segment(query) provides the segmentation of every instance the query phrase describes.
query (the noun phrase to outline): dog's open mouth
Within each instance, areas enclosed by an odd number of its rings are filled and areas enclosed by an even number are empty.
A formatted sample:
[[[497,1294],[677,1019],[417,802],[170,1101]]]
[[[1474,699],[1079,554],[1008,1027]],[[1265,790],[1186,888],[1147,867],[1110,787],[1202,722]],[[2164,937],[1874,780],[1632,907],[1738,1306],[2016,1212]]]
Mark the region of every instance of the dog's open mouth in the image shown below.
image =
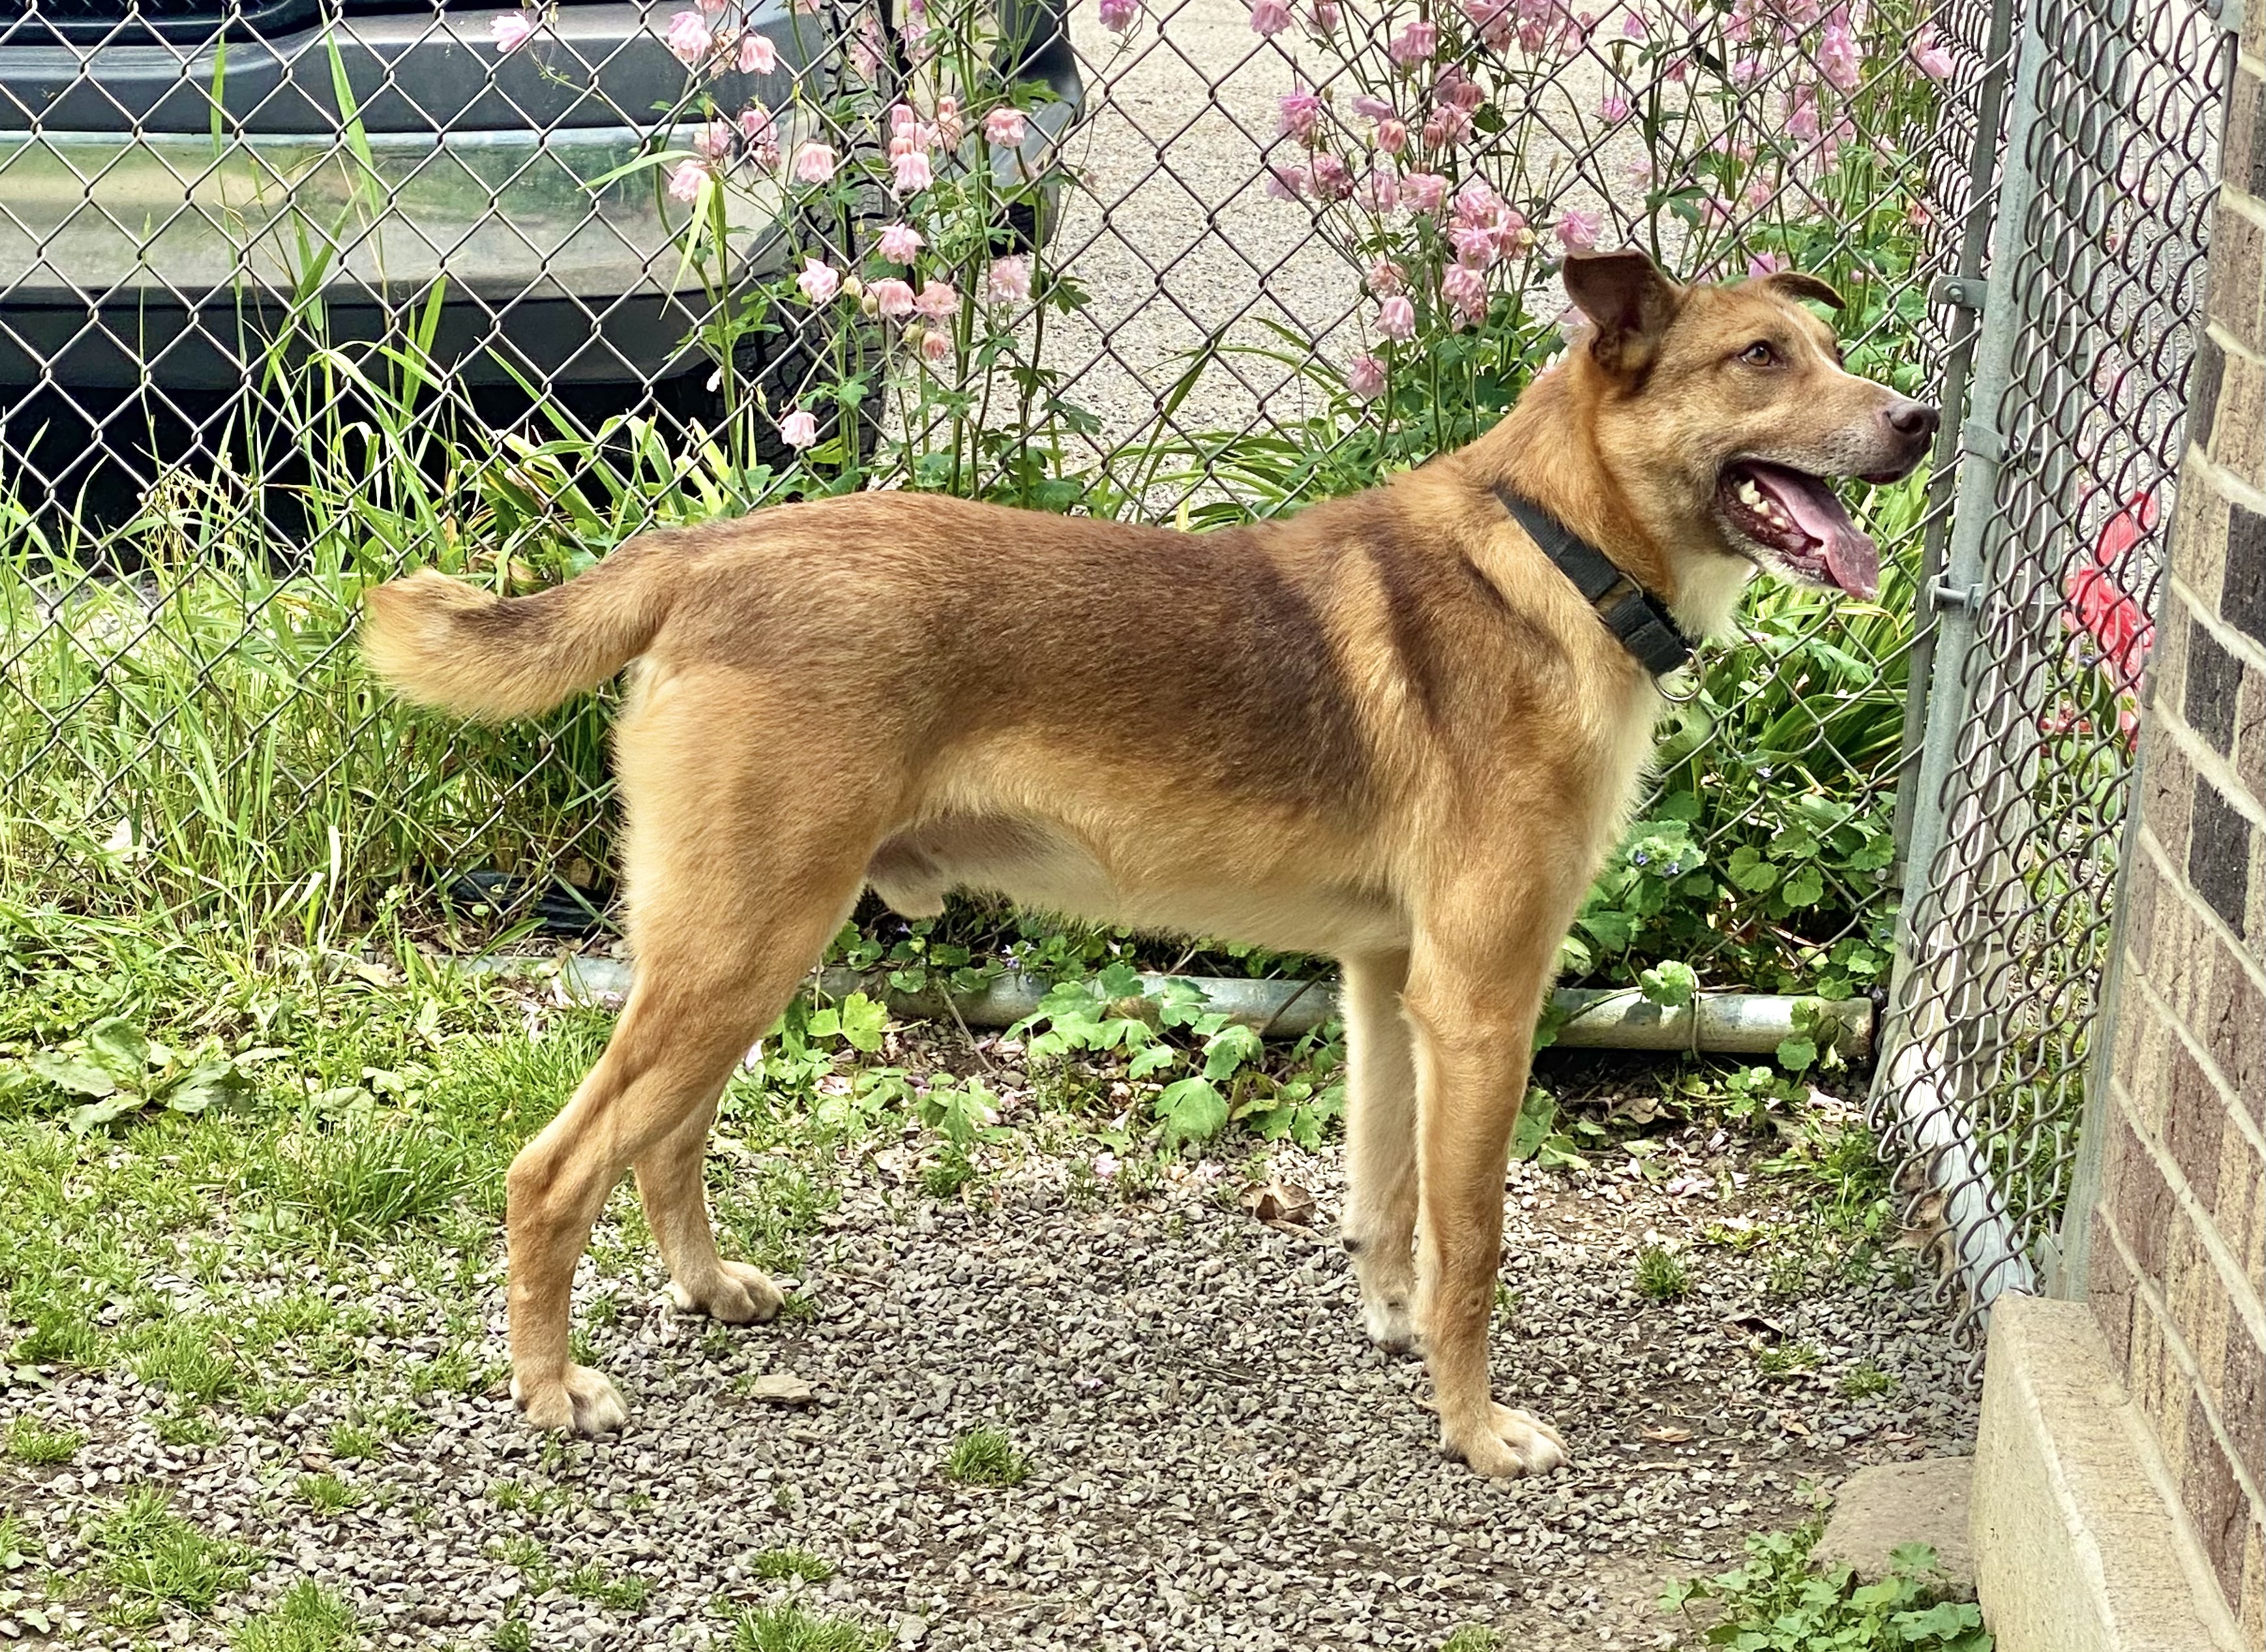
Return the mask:
[[[1739,534],[1797,577],[1863,598],[1874,597],[1878,588],[1878,552],[1874,541],[1858,528],[1824,479],[1786,466],[1748,458],[1726,466],[1718,483],[1718,504],[1730,525]]]

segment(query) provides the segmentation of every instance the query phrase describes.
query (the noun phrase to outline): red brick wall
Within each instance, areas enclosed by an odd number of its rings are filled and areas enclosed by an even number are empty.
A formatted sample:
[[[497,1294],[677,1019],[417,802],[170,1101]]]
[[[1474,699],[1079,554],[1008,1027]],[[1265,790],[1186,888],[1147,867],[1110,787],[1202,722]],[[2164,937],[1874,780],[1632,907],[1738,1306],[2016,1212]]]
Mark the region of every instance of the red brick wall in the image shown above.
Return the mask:
[[[2151,1417],[2221,1589],[2251,1643],[2266,1647],[2266,105],[2261,105],[2266,0],[2251,0],[2226,135],[2222,195],[2214,228],[2207,334],[2191,380],[2189,432],[2142,742],[2140,822],[2120,932],[2123,949],[2088,1279],[2090,1298],[2137,1399]]]

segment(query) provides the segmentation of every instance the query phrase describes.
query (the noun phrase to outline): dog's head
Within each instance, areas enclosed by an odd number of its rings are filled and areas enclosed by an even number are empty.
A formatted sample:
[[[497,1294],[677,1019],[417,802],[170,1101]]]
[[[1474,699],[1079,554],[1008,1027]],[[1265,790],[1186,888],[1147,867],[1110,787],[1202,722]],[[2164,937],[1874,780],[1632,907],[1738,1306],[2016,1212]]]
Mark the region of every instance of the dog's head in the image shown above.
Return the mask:
[[[1838,294],[1814,276],[1788,272],[1724,286],[1685,288],[1670,281],[1641,252],[1568,256],[1563,275],[1569,298],[1591,324],[1586,351],[1604,381],[1592,415],[1598,450],[1645,524],[1670,552],[1739,557],[1785,579],[1870,598],[1878,589],[1878,552],[1831,491],[1837,479],[1890,482],[1907,475],[1925,455],[1939,424],[1936,410],[1844,369],[1833,331],[1798,301],[1842,307]]]

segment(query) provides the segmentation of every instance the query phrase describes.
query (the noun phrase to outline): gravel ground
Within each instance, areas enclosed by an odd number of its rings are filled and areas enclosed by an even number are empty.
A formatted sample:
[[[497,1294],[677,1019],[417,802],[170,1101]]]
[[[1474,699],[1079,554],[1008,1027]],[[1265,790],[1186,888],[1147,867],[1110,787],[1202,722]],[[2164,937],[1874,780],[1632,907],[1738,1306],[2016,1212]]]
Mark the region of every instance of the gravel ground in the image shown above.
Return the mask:
[[[162,1399],[124,1373],[62,1375],[24,1409],[91,1437],[67,1466],[0,1470],[49,1568],[86,1575],[88,1524],[136,1484],[172,1488],[177,1509],[266,1555],[250,1584],[205,1619],[175,1615],[135,1636],[104,1626],[99,1586],[73,1603],[76,1644],[225,1646],[230,1624],[304,1576],[337,1588],[386,1647],[486,1646],[500,1622],[522,1618],[537,1648],[727,1644],[716,1599],[748,1605],[785,1596],[929,1648],[1431,1648],[1461,1624],[1490,1625],[1520,1648],[1663,1645],[1672,1637],[1651,1603],[1662,1578],[1719,1568],[1749,1531],[1788,1525],[1854,1466],[1966,1450],[1975,1404],[1938,1311],[1885,1268],[1775,1298],[1765,1285],[1783,1239],[1743,1249],[1701,1235],[1796,1217],[1807,1186],[1750,1175],[1756,1149],[1697,1125],[1659,1137],[1648,1166],[1616,1151],[1572,1172],[1514,1166],[1495,1350],[1497,1393],[1553,1419],[1575,1450],[1575,1467],[1543,1480],[1491,1485],[1437,1458],[1420,1365],[1372,1350],[1360,1336],[1352,1276],[1335,1242],[1339,1156],[1276,1150],[1263,1165],[1195,1164],[1135,1198],[1109,1177],[1112,1161],[1042,1122],[983,1158],[982,1178],[951,1202],[921,1191],[922,1142],[909,1137],[841,1166],[843,1198],[807,1244],[805,1321],[726,1333],[669,1310],[642,1248],[608,1273],[623,1312],[591,1338],[633,1407],[626,1433],[560,1447],[524,1432],[499,1388],[425,1395],[374,1458],[334,1462],[332,1427],[349,1414],[337,1380],[280,1417],[221,1414],[219,1444],[168,1447],[151,1426]],[[397,1327],[359,1383],[365,1407],[400,1362],[444,1349],[442,1299],[405,1282],[384,1255],[249,1283],[254,1291],[313,1283]],[[954,1436],[982,1425],[1005,1429],[1030,1462],[1020,1487],[971,1489],[939,1473]],[[1636,1254],[1655,1241],[1685,1258],[1691,1294],[1663,1305],[1633,1289]],[[580,1599],[555,1583],[586,1563],[651,1586],[638,1607]],[[1245,1198],[1267,1176],[1312,1191],[1311,1225],[1261,1222]],[[791,1544],[837,1568],[826,1583],[762,1582],[750,1558]],[[311,1471],[333,1471],[365,1500],[336,1516],[311,1512],[293,1488]],[[490,1356],[501,1352],[501,1273],[492,1259],[477,1280]],[[1864,1361],[1895,1378],[1886,1395],[1845,1399],[1839,1378]],[[1814,1367],[1767,1378],[1763,1352],[1808,1345]],[[598,1248],[631,1244],[610,1217]],[[603,1282],[588,1259],[578,1303]],[[803,1404],[763,1397],[804,1384]]]

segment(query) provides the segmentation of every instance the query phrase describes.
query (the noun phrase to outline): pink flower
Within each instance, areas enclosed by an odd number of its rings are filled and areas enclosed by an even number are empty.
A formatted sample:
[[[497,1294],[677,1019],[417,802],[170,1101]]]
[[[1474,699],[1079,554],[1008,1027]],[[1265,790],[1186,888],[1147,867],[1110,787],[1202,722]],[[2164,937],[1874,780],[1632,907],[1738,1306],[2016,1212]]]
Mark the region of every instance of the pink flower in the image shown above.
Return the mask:
[[[878,314],[888,319],[903,319],[914,313],[917,302],[912,288],[904,281],[894,278],[886,278],[874,281],[867,289],[867,294],[873,299]]]
[[[1555,233],[1561,245],[1568,252],[1586,252],[1595,248],[1601,227],[1598,215],[1568,208],[1555,225]]]
[[[499,54],[508,54],[518,48],[536,33],[536,21],[523,11],[502,14],[493,19],[491,26],[492,38]]]
[[[917,193],[932,186],[933,176],[929,157],[924,150],[910,149],[891,157],[893,192],[901,196]]]
[[[1389,164],[1376,167],[1356,192],[1356,201],[1365,211],[1380,216],[1391,213],[1399,204],[1400,187],[1399,176]]]
[[[964,135],[965,128],[957,98],[950,95],[939,96],[936,112],[935,128],[941,143],[947,148],[956,147]]]
[[[1282,135],[1311,143],[1319,132],[1323,111],[1322,99],[1310,91],[1295,91],[1282,97],[1279,108],[1279,130]]]
[[[1352,106],[1355,113],[1363,118],[1378,121],[1393,118],[1397,113],[1392,104],[1368,94],[1359,94],[1353,99]]]
[[[818,432],[815,415],[807,410],[796,409],[787,413],[779,422],[778,428],[781,439],[790,447],[798,450],[809,447],[817,441]]]
[[[1816,55],[1818,69],[1827,81],[1844,92],[1855,90],[1860,79],[1861,52],[1843,13],[1837,12],[1821,31]]]
[[[1404,68],[1409,68],[1430,60],[1438,52],[1439,38],[1437,25],[1429,20],[1421,19],[1408,24],[1390,43],[1388,54],[1393,62]]]
[[[993,109],[987,116],[984,124],[985,136],[990,143],[1011,149],[1019,149],[1027,139],[1028,121],[1020,110],[1006,106]]]
[[[1412,301],[1404,296],[1395,295],[1385,298],[1380,303],[1376,319],[1376,327],[1380,335],[1387,340],[1406,340],[1414,336],[1416,324],[1415,311]]]
[[[1785,118],[1787,135],[1797,141],[1806,143],[1815,140],[1821,131],[1819,108],[1815,87],[1804,85],[1796,87],[1790,95]]]
[[[1032,271],[1029,258],[1021,256],[998,258],[991,263],[987,280],[987,295],[993,303],[1020,304],[1029,300],[1032,286]]]
[[[1408,129],[1406,123],[1397,119],[1387,119],[1378,122],[1374,135],[1377,149],[1388,155],[1398,155],[1405,150],[1408,137]]]
[[[1349,364],[1345,376],[1348,391],[1357,398],[1365,401],[1373,399],[1385,390],[1387,380],[1386,368],[1381,359],[1372,353],[1363,352],[1354,356]]]
[[[1405,273],[1400,265],[1389,259],[1379,258],[1370,266],[1364,276],[1364,284],[1372,295],[1381,298],[1399,295],[1407,290]]]
[[[1741,87],[1751,86],[1762,77],[1765,69],[1764,62],[1759,55],[1747,55],[1736,59],[1729,67],[1729,77],[1733,84]]]
[[[1623,37],[1632,40],[1642,40],[1648,38],[1648,27],[1641,11],[1632,9],[1624,13],[1622,26]]]
[[[953,339],[948,333],[939,330],[929,330],[922,333],[917,342],[917,348],[924,361],[932,365],[939,364],[950,355],[953,347]]]
[[[1355,193],[1355,181],[1346,164],[1340,157],[1326,152],[1315,154],[1312,163],[1312,183],[1318,198],[1328,201],[1344,201]]]
[[[777,138],[771,111],[759,105],[751,105],[740,114],[737,122],[742,136],[749,145],[757,164],[765,170],[777,165],[778,158]]]
[[[700,9],[705,14],[713,15],[721,13],[727,0],[697,0]]]
[[[840,289],[841,279],[837,271],[817,258],[807,258],[804,268],[796,278],[796,284],[808,303],[815,306],[830,302]]]
[[[1442,274],[1441,298],[1465,317],[1474,318],[1484,314],[1487,303],[1485,275],[1480,271],[1462,263],[1448,266]]]
[[[1442,106],[1456,107],[1468,113],[1477,110],[1485,100],[1484,90],[1459,68],[1451,67],[1439,77],[1435,94]]]
[[[1520,257],[1531,250],[1535,238],[1523,215],[1515,210],[1506,210],[1496,233],[1498,252],[1506,257]]]
[[[914,302],[916,311],[932,320],[947,320],[956,316],[960,306],[959,294],[948,281],[931,281],[924,284]]]
[[[1444,105],[1436,109],[1423,125],[1428,148],[1458,142],[1470,131],[1473,123],[1471,116],[1464,110],[1453,105]]]
[[[824,143],[805,143],[794,153],[793,170],[794,178],[804,184],[822,185],[833,179],[837,168],[837,160],[833,150]]]
[[[1954,59],[1933,24],[1923,26],[1915,38],[1911,48],[1912,62],[1929,77],[1938,80],[1948,79],[1954,69]]]
[[[698,153],[711,160],[720,160],[730,153],[734,139],[733,127],[724,121],[711,121],[703,127],[695,139],[694,145]]]
[[[879,252],[883,258],[895,263],[910,265],[925,242],[919,232],[908,223],[897,223],[883,228],[878,238]]]
[[[1748,261],[1747,273],[1750,279],[1761,279],[1790,267],[1786,260],[1776,253],[1764,252],[1751,257]]]
[[[1332,33],[1338,28],[1341,20],[1341,8],[1335,0],[1314,0],[1311,11],[1312,25],[1316,31],[1325,33]]]
[[[671,172],[668,186],[669,195],[677,201],[689,202],[698,200],[705,185],[711,174],[708,164],[703,161],[688,159],[680,163]]]
[[[1129,29],[1137,19],[1140,10],[1139,0],[1099,0],[1098,16],[1101,26],[1107,32],[1121,34]]]
[[[1290,26],[1292,19],[1287,0],[1250,0],[1250,25],[1254,32],[1263,37],[1271,37]]]
[[[1619,91],[1605,95],[1597,109],[1597,117],[1609,124],[1618,124],[1627,120],[1631,113],[1630,100]]]
[[[698,11],[683,11],[672,15],[663,37],[671,52],[688,67],[697,65],[705,58],[713,48],[714,37],[706,21]]]
[[[1500,249],[1495,231],[1493,226],[1465,223],[1455,226],[1449,233],[1449,238],[1455,249],[1458,265],[1483,270],[1492,265],[1499,254]]]
[[[1436,214],[1441,208],[1446,196],[1448,179],[1440,174],[1426,172],[1411,172],[1402,179],[1402,198],[1413,212],[1426,215]]]
[[[1462,0],[1462,9],[1488,50],[1499,53],[1507,51],[1515,37],[1515,21],[1511,0]]]
[[[778,62],[777,47],[769,36],[751,31],[742,36],[738,46],[736,66],[740,74],[771,74],[776,69]]]

